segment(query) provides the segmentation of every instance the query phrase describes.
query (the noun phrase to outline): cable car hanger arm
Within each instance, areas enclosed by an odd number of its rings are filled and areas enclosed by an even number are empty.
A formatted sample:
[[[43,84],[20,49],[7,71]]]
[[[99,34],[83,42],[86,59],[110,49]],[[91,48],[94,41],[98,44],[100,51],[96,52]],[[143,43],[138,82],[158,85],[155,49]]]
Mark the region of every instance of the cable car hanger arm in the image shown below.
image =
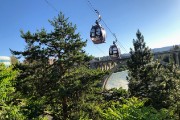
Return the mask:
[[[96,22],[100,22],[101,20],[101,15],[100,15],[98,10],[95,10],[95,12],[96,12],[98,16],[98,20],[96,20]]]

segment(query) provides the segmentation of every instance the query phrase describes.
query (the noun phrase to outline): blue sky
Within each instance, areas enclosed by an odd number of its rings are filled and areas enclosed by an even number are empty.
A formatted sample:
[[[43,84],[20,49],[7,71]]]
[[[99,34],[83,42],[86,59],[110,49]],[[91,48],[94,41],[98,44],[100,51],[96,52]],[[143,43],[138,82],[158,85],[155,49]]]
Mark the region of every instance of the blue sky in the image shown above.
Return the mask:
[[[155,48],[172,45],[180,44],[180,0],[90,0],[95,9],[99,11],[102,17],[102,18],[111,30],[117,37],[121,44],[120,47],[122,53],[129,52],[129,48],[132,47],[132,40],[136,38],[135,34],[138,28],[144,36],[146,44],[151,48]],[[53,17],[57,16],[58,12],[56,11],[43,0],[0,0],[0,16],[1,14],[0,23],[0,56],[10,56],[11,54],[9,48],[16,50],[24,50],[25,44],[23,40],[20,36],[20,30],[34,32],[39,29],[44,28],[48,31],[52,30],[52,28],[48,21],[49,20],[53,19]],[[69,21],[77,25],[77,32],[80,32],[81,36],[84,40],[88,39],[87,46],[85,49],[88,54],[95,56],[107,56],[109,47],[113,43],[114,38],[106,26],[101,22],[102,26],[106,29],[107,35],[107,40],[105,44],[98,45],[94,45],[90,39],[89,34],[91,27],[94,23],[97,17],[92,11],[88,4],[87,0],[48,0],[58,11],[62,11],[66,17],[69,17]]]

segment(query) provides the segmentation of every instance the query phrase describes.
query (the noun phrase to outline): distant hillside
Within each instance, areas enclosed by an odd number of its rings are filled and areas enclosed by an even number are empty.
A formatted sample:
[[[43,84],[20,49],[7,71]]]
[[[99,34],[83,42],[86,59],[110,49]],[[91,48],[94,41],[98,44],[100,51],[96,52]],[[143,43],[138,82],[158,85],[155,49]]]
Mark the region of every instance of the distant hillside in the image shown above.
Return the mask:
[[[152,52],[155,53],[160,52],[169,51],[174,47],[172,46],[166,46],[168,47],[156,48],[152,49]]]
[[[152,49],[152,52],[155,53],[162,52],[169,51],[174,47],[172,46],[165,46],[167,47],[157,48]],[[122,58],[129,58],[130,56],[130,54],[128,53],[124,53],[126,54],[122,54],[121,57]]]
[[[169,51],[174,47],[172,46],[165,46],[167,47],[157,48],[152,49],[153,54],[154,53],[157,53],[162,52]],[[98,61],[103,61],[110,60],[112,59],[108,56],[103,56],[105,57],[97,57],[93,60]],[[125,54],[121,54],[121,58],[124,59],[125,58],[129,58],[130,56],[130,54],[128,53],[123,53]]]

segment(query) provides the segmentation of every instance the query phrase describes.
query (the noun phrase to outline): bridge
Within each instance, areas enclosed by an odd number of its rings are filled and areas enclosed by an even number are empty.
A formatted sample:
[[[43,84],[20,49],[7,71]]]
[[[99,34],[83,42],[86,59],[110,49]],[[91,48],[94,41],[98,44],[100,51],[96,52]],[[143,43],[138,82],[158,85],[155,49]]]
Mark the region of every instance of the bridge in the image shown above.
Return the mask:
[[[100,69],[104,71],[106,70],[110,70],[114,68],[116,66],[120,64],[126,64],[126,63],[130,56],[129,55],[125,55],[120,58],[121,59],[111,60],[112,59],[108,56],[103,57],[92,59],[94,60],[90,61],[90,67],[96,69]]]
[[[104,71],[109,70],[110,70],[119,64],[121,65],[125,65],[127,61],[130,57],[130,54],[122,54],[120,59],[114,60],[110,60],[112,59],[108,56],[103,57],[95,58],[91,61],[90,62],[90,67],[95,69],[99,69],[98,68]],[[157,52],[153,52],[154,59],[159,59],[163,62],[168,62],[168,64],[171,60],[175,61],[173,62],[179,66],[180,64],[180,50],[175,50],[173,51],[169,50],[167,51]]]
[[[110,89],[110,88],[113,86],[111,85],[108,84],[113,84],[118,85],[119,83],[119,86],[123,86],[123,89],[128,89],[128,82],[125,77],[120,72],[114,73],[117,69],[118,68],[122,65],[126,65],[127,61],[130,57],[130,54],[122,54],[120,59],[115,60],[111,60],[109,56],[95,58],[91,61],[90,62],[90,67],[94,69],[100,69],[104,71],[109,70],[110,70],[110,74],[105,76],[104,77],[101,84],[102,84],[102,89]],[[166,64],[173,60],[175,64],[179,66],[180,64],[180,49],[178,50],[173,50],[173,52],[170,48],[170,50],[162,51],[153,51],[154,60],[158,59],[159,61],[160,59],[162,64]],[[124,77],[124,78],[119,79],[121,78],[119,77]],[[113,87],[117,87],[118,86],[114,86]]]
[[[110,70],[110,74],[105,76],[101,84],[102,84],[102,89],[110,89],[111,87],[115,87],[117,88],[117,86],[121,86],[122,88],[127,90],[128,83],[126,79],[126,77],[124,77],[124,73],[123,72],[123,76],[121,72],[114,73],[117,69],[118,68],[123,65],[126,65],[127,61],[130,57],[130,54],[123,54],[120,59],[115,60],[111,60],[109,56],[98,58],[93,59],[90,63],[90,67],[95,69],[99,69],[98,68],[104,71],[109,70]],[[175,51],[168,50],[170,51],[154,52],[153,53],[154,59],[160,59],[162,64],[167,63],[168,63],[172,60],[173,60],[175,64],[180,65],[180,50],[173,50]],[[115,86],[111,85],[108,84],[115,84]],[[127,75],[127,70],[126,73]],[[118,84],[117,82],[118,80]],[[112,86],[110,87],[108,86]],[[125,78],[122,78],[123,77]],[[116,79],[113,79],[114,78]]]

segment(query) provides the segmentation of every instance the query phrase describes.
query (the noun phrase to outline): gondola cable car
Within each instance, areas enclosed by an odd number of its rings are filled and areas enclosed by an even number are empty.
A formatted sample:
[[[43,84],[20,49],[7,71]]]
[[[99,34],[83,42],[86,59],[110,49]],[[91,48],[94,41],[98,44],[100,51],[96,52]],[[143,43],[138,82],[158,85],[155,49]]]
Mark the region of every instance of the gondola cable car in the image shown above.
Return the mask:
[[[105,43],[106,37],[106,33],[105,29],[98,23],[101,21],[101,17],[98,11],[94,9],[94,8],[90,2],[89,0],[88,2],[91,7],[96,13],[98,16],[98,20],[95,21],[96,25],[92,26],[90,33],[90,37],[94,44],[98,44]],[[116,40],[114,42],[113,40],[113,45],[110,46],[109,51],[109,55],[112,60],[120,59],[120,53],[121,55],[119,47],[117,47],[116,42],[117,42],[117,38],[116,38],[115,34],[114,34],[110,31],[112,33]],[[107,26],[106,23],[105,25]]]
[[[116,41],[113,41],[113,45],[110,46],[109,51],[109,55],[112,60],[115,60],[120,59],[120,55],[121,55],[120,49],[117,45],[117,43],[116,45],[117,39],[115,35]]]
[[[94,44],[98,44],[105,43],[106,37],[106,32],[104,28],[102,27],[103,26],[98,23],[101,21],[101,17],[98,11],[96,9],[95,11],[98,15],[98,21],[97,19],[95,23],[97,24],[95,25],[93,25],[90,31],[90,37]]]

